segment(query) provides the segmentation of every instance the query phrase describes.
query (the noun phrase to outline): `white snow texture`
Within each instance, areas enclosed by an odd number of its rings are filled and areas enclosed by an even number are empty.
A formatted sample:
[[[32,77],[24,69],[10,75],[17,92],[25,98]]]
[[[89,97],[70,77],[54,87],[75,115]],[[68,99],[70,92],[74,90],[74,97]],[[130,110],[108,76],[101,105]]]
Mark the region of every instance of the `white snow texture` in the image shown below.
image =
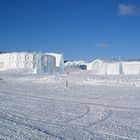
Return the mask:
[[[35,75],[26,70],[16,70],[9,70],[0,72],[0,140],[71,140],[140,140],[140,76],[132,75],[127,76],[123,75],[119,76],[108,76],[110,75],[100,76],[94,75],[93,71],[77,71],[59,76]]]

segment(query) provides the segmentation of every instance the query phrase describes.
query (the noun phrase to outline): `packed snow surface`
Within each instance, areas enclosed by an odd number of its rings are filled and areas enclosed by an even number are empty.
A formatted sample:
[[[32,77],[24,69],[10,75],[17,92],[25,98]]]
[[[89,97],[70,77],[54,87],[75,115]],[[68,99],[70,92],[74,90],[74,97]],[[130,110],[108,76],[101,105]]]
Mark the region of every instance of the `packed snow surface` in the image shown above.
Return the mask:
[[[68,75],[57,76],[39,75],[34,75],[21,71],[8,71],[0,73],[0,140],[70,140],[140,140],[140,76],[136,75],[130,76],[95,76],[91,71],[79,71],[71,73]]]

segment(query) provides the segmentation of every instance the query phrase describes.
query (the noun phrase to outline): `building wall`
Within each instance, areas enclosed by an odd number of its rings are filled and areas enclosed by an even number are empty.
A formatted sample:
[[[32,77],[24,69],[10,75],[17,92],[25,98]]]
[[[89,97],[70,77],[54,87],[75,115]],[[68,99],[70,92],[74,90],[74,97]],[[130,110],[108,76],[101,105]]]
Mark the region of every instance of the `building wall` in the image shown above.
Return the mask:
[[[31,53],[21,52],[23,53],[10,53],[9,55],[10,59],[9,57],[10,64],[9,69],[20,68],[30,68],[28,69],[33,68],[36,66],[36,60],[35,55],[37,54]]]
[[[139,61],[123,62],[108,62],[100,60],[94,60],[94,61],[90,63],[86,63],[87,67],[87,70],[92,70],[95,74],[102,75],[123,75],[121,74],[128,75],[133,75],[133,74],[137,75],[139,74],[140,76],[140,63]]]
[[[57,72],[62,74],[63,72],[64,74],[64,59],[63,54],[50,53],[46,53],[47,55],[54,56],[56,60],[56,74]]]
[[[12,53],[8,53],[0,54],[0,70],[17,69],[24,69],[22,68],[29,69],[33,69],[37,68],[37,61],[39,54],[40,53],[34,53],[22,52],[20,53],[14,52]],[[42,53],[41,56],[41,62],[42,72],[54,73],[55,72],[63,73],[64,71],[64,62],[63,55],[59,54],[50,54]],[[57,71],[56,69],[57,67]]]
[[[119,75],[119,62],[115,62],[117,63],[106,63],[107,67],[106,70],[106,74],[109,75]]]
[[[122,66],[123,68],[124,74],[140,74],[140,63],[138,60],[137,62],[135,61],[131,62],[122,62]]]
[[[10,62],[9,61],[9,53],[3,53],[5,54],[0,54],[0,70],[5,70],[9,69]]]

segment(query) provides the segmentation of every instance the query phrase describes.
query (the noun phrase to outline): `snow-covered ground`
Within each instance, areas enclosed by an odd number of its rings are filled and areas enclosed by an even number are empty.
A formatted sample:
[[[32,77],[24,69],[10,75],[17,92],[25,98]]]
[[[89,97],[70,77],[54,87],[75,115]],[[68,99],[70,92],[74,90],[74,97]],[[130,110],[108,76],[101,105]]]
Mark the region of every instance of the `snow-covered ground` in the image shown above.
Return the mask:
[[[49,76],[45,75],[39,76],[17,71],[0,72],[0,140],[73,140],[140,140],[140,76],[95,76],[91,71],[79,71],[68,74],[70,75],[56,76]],[[66,89],[66,81],[68,81],[68,86]]]

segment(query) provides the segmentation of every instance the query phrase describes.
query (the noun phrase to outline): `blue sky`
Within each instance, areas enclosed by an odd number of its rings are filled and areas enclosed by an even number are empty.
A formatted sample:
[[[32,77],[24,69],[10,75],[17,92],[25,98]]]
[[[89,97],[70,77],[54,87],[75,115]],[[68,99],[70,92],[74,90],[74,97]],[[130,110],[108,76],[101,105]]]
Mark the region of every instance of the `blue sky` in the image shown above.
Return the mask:
[[[27,51],[30,49],[31,51],[54,52],[58,53],[63,52],[66,59],[85,60],[90,60],[98,58],[105,59],[110,59],[117,58],[120,56],[125,59],[140,58],[140,0],[0,0],[0,51]]]

